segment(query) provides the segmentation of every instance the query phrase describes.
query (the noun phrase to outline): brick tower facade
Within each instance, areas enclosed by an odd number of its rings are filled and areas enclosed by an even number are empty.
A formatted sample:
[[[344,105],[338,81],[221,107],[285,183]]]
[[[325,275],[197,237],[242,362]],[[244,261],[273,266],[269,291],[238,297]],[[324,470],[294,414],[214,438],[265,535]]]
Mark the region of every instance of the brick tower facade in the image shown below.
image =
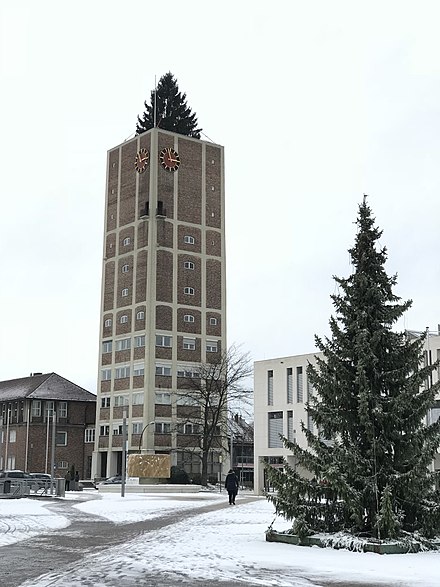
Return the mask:
[[[137,452],[141,446],[151,452],[170,453],[172,464],[183,466],[190,473],[197,473],[197,458],[189,461],[179,450],[179,409],[179,378],[197,371],[198,363],[212,359],[226,347],[225,223],[224,190],[224,149],[218,145],[154,128],[108,151],[103,259],[96,441],[93,466],[95,477],[107,477],[121,472],[123,412],[127,416],[128,452]],[[212,474],[216,473],[214,456],[212,460]]]

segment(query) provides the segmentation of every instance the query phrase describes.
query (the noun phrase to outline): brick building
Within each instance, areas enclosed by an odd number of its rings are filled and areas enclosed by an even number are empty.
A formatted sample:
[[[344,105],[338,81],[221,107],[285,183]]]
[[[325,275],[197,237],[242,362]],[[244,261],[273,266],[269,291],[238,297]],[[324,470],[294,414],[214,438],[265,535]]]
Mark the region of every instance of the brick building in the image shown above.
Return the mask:
[[[98,478],[121,472],[123,413],[128,421],[128,452],[138,452],[139,446],[150,451],[171,454],[173,464],[183,466],[190,473],[198,473],[198,458],[190,459],[178,447],[188,446],[189,438],[183,438],[181,434],[191,434],[190,426],[179,431],[179,414],[186,409],[178,390],[183,378],[197,375],[197,365],[216,357],[225,347],[226,331],[225,237],[224,226],[224,154],[222,146],[154,128],[108,151],[106,192],[100,338],[100,355],[97,412],[97,434],[93,470]],[[218,455],[212,454],[212,473],[217,474],[219,462]]]
[[[28,377],[0,382],[0,469],[19,469],[31,472],[50,472],[52,460],[52,443],[55,439],[54,461],[55,465],[55,476],[64,476],[72,465],[79,473],[81,478],[90,478],[95,431],[96,396],[55,373],[35,374]]]

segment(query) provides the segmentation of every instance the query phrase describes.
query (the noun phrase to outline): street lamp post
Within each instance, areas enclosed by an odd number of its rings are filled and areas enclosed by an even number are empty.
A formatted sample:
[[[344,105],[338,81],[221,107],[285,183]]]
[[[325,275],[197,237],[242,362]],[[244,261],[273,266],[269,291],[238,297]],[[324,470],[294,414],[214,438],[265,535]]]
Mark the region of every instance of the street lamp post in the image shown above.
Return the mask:
[[[145,425],[141,433],[139,443],[139,453],[141,453],[141,451],[143,435],[146,429],[151,425],[155,423],[155,421],[152,421]]]

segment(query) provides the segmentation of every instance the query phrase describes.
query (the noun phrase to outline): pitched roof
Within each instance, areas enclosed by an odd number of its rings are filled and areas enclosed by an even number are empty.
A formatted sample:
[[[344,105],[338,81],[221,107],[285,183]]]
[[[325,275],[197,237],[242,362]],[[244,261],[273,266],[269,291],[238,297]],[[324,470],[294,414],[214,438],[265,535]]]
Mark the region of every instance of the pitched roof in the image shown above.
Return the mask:
[[[31,399],[96,402],[96,396],[88,391],[64,378],[55,373],[49,373],[47,374],[40,374],[27,377],[0,382],[0,401],[12,401],[29,398]]]

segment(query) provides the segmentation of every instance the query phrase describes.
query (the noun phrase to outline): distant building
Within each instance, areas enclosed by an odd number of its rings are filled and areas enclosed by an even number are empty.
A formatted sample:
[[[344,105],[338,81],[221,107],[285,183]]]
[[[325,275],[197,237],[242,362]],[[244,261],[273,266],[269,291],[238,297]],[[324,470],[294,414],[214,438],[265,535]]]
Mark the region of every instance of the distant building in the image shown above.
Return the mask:
[[[51,472],[53,437],[55,441],[55,476],[64,476],[73,465],[81,478],[90,478],[92,454],[94,445],[95,431],[96,396],[55,373],[42,374],[36,373],[28,377],[0,382],[0,469],[19,469],[31,472]]]
[[[306,405],[313,390],[307,376],[307,367],[309,363],[316,364],[316,357],[323,357],[321,352],[257,361],[254,365],[254,459],[255,474],[254,483],[255,494],[259,495],[268,489],[263,460],[275,467],[283,467],[284,457],[291,467],[295,467],[295,460],[291,452],[284,447],[279,435],[281,434],[306,449],[307,441],[301,429],[301,421],[308,429],[313,430],[314,424],[307,414]],[[430,333],[425,342],[424,359],[425,364],[433,364],[440,356],[440,333]],[[440,418],[440,398],[438,398],[427,415],[427,422],[434,422]],[[433,370],[432,377],[424,384],[429,386],[437,382],[440,370]],[[440,454],[438,453],[432,465],[434,470],[440,470]],[[420,337],[424,332],[407,331],[408,337]]]
[[[137,453],[141,449],[154,453],[170,454],[172,463],[194,477],[200,472],[200,458],[188,449],[194,435],[192,426],[182,426],[186,421],[187,398],[181,393],[188,378],[197,378],[199,364],[206,362],[214,362],[226,348],[226,270],[225,247],[224,162],[223,146],[154,128],[108,151],[103,254],[99,373],[98,383],[97,430],[93,469],[97,477],[108,477],[122,472],[123,419],[125,413],[128,432],[128,453]],[[209,456],[209,475],[218,477],[221,450],[213,450]]]
[[[240,485],[249,487],[253,487],[254,483],[254,428],[253,423],[248,423],[240,415],[236,414],[233,417],[228,419],[228,425],[230,433],[229,444],[230,451],[232,446],[232,451],[231,466],[239,477]]]

